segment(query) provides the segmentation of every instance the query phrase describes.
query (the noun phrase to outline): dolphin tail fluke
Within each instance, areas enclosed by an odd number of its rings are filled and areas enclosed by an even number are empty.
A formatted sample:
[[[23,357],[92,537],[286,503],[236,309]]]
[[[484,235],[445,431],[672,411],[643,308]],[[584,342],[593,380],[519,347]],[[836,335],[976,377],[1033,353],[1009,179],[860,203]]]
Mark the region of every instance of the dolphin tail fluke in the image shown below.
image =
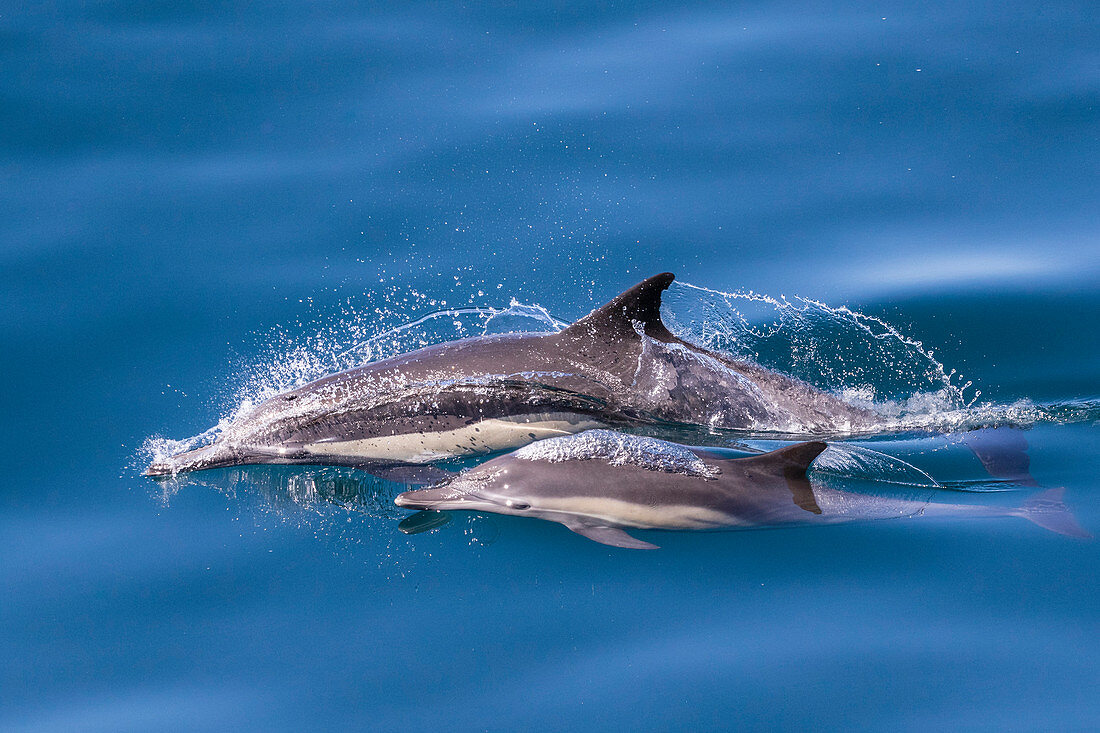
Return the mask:
[[[1063,501],[1065,489],[1061,487],[1044,491],[1034,496],[1025,503],[1019,511],[1019,515],[1036,525],[1053,532],[1066,536],[1084,539],[1092,538],[1092,534],[1082,527]]]
[[[1030,459],[1027,452],[1028,443],[1022,431],[1011,427],[998,427],[970,431],[960,436],[963,443],[974,453],[990,476],[1029,487],[1039,487],[1038,483],[1030,472]]]

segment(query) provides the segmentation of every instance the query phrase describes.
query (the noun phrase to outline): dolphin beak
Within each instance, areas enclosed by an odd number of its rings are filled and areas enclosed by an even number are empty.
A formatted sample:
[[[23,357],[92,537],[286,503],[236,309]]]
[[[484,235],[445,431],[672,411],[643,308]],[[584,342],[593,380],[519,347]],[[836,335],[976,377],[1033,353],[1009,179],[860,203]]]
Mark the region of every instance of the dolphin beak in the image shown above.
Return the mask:
[[[149,465],[142,474],[143,476],[156,478],[168,476],[172,473],[171,467],[168,462],[164,461],[159,462],[155,462]]]
[[[155,478],[161,478],[173,476],[179,473],[235,465],[239,462],[233,454],[224,450],[222,446],[216,443],[190,451],[171,456],[151,464],[145,470],[143,475]]]
[[[438,504],[446,502],[454,503],[456,496],[456,492],[439,488],[408,491],[400,494],[394,500],[396,505],[403,508],[418,510],[436,509]]]
[[[418,510],[443,510],[476,509],[487,503],[449,485],[447,486],[409,491],[398,495],[394,500],[396,505],[403,508]]]

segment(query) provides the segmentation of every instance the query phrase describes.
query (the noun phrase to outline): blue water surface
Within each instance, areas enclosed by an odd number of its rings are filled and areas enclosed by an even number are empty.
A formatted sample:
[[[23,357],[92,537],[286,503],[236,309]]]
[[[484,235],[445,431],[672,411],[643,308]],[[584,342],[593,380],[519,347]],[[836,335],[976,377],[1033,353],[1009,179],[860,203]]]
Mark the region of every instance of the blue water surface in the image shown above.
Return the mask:
[[[694,286],[811,299],[883,319],[966,384],[966,409],[1023,410],[1034,477],[1045,486],[1062,488],[1081,525],[1100,533],[1100,338],[1100,20],[1095,2],[763,3],[458,3],[58,2],[0,12],[0,332],[6,465],[0,505],[0,730],[534,730],[865,729],[1084,730],[1100,728],[1100,544],[1046,532],[1021,520],[898,520],[780,531],[643,534],[663,549],[637,553],[594,544],[554,524],[508,517],[460,516],[437,532],[401,535],[391,486],[345,470],[277,469],[211,472],[179,486],[139,477],[150,436],[193,437],[230,414],[254,386],[322,372],[342,348],[438,309],[536,303],[568,322],[646,276],[668,270]],[[904,364],[862,369],[887,382]],[[700,292],[673,285],[679,306]]]

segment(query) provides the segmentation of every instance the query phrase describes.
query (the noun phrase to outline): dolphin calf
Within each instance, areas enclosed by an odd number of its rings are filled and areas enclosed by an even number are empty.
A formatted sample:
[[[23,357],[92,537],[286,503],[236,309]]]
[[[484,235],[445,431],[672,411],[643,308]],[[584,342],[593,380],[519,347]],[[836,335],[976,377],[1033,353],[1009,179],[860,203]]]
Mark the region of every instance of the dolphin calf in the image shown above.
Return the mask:
[[[896,498],[812,484],[805,473],[814,459],[827,448],[824,442],[804,442],[748,458],[723,458],[711,451],[651,438],[596,429],[581,434],[544,440],[487,462],[441,486],[398,494],[394,502],[400,507],[430,511],[465,510],[535,517],[561,523],[576,533],[600,543],[623,548],[654,549],[656,545],[631,537],[625,529],[716,529],[820,524],[895,517],[942,516],[964,517],[1018,516],[1058,533],[1080,537],[1089,537],[1063,505],[1059,488],[1041,493],[1018,508],[943,503],[936,500],[944,492],[930,489]]]
[[[673,335],[660,320],[661,295],[675,277],[665,272],[645,280],[558,333],[494,335],[444,343],[327,376],[274,397],[235,419],[210,445],[154,462],[145,472],[152,476],[244,464],[327,464],[365,467],[424,464],[450,457],[490,453],[515,448],[543,438],[572,434],[593,428],[667,424],[750,429],[805,435],[849,433],[871,429],[878,417],[796,379],[697,347]]]

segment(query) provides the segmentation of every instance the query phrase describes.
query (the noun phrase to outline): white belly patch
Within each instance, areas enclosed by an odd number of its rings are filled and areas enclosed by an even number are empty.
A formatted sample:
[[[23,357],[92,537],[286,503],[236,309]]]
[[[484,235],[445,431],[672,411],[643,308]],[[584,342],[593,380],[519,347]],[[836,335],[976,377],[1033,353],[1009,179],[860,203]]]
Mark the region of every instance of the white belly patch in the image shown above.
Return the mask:
[[[489,453],[522,446],[540,439],[571,434],[594,428],[604,427],[602,423],[565,413],[553,413],[512,418],[497,418],[485,420],[475,424],[447,431],[405,434],[353,440],[311,443],[303,447],[306,452],[315,455],[336,455],[375,460],[425,463],[457,456]]]
[[[579,515],[588,519],[606,522],[611,526],[625,526],[639,528],[680,529],[711,529],[745,524],[736,518],[717,510],[701,506],[674,504],[651,505],[597,496],[576,496],[540,501],[538,506],[541,510],[569,515]]]

